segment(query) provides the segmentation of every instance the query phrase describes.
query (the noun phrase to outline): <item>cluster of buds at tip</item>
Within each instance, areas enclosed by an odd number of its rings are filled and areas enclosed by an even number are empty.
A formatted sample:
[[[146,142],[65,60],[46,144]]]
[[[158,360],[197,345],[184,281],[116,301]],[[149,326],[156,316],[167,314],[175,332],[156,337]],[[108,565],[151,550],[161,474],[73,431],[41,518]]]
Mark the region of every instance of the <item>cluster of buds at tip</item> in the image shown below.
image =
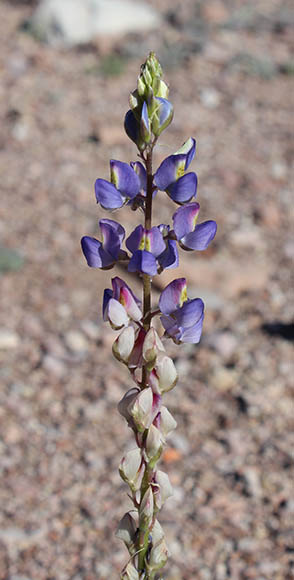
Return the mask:
[[[132,210],[140,209],[144,216],[144,224],[139,224],[128,234],[120,223],[112,219],[100,218],[98,239],[87,235],[81,239],[82,250],[90,268],[109,270],[119,263],[143,279],[143,301],[139,299],[125,281],[117,276],[112,278],[110,287],[103,292],[103,318],[118,333],[112,345],[113,356],[128,369],[133,385],[124,395],[118,405],[118,410],[134,433],[136,447],[125,454],[119,465],[120,476],[129,487],[133,508],[124,515],[118,527],[117,534],[129,551],[130,559],[121,574],[122,580],[151,580],[167,561],[168,553],[163,531],[157,519],[157,514],[166,500],[172,495],[172,487],[168,475],[157,467],[168,436],[176,427],[176,421],[163,402],[163,395],[175,387],[178,379],[177,368],[166,352],[165,339],[171,339],[175,344],[188,343],[197,344],[201,337],[205,307],[201,298],[189,298],[185,278],[176,278],[166,286],[160,294],[157,309],[151,307],[151,281],[154,276],[179,265],[179,249],[186,251],[204,251],[215,237],[217,226],[213,219],[198,224],[200,205],[196,200],[198,179],[190,167],[196,152],[196,140],[191,137],[171,155],[165,158],[154,172],[152,168],[153,149],[160,135],[172,122],[174,108],[168,99],[169,89],[163,78],[161,67],[154,53],[150,53],[140,72],[136,89],[131,93],[129,101],[130,108],[125,117],[124,125],[127,134],[137,147],[140,160],[127,163],[114,159],[110,160],[110,180],[97,178],[95,185],[95,198],[102,209],[112,211],[126,205]],[[152,203],[158,199],[162,191],[178,206],[172,214],[170,222],[152,225]],[[162,331],[157,332],[156,316],[160,320]]]

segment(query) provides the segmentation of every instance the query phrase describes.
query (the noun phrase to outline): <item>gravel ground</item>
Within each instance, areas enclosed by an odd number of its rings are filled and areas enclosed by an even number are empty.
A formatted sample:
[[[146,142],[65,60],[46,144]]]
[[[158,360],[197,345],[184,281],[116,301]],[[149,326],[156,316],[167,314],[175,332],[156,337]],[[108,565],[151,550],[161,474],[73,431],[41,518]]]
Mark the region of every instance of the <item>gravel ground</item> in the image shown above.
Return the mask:
[[[181,268],[154,282],[155,294],[171,278],[186,275],[192,296],[202,296],[208,309],[200,346],[170,347],[180,374],[178,386],[166,396],[166,403],[179,424],[165,451],[162,464],[174,487],[174,495],[163,508],[160,519],[166,531],[171,556],[164,575],[167,580],[291,580],[294,564],[293,522],[294,512],[290,451],[293,446],[293,283],[290,278],[294,251],[291,188],[293,181],[290,116],[293,99],[293,62],[291,58],[291,25],[294,21],[291,3],[277,0],[184,2],[162,0],[159,7],[167,22],[162,34],[101,40],[83,48],[59,51],[39,43],[29,32],[30,2],[0,2],[0,78],[0,160],[2,201],[0,219],[1,316],[0,335],[1,389],[0,458],[0,580],[115,580],[128,555],[114,534],[118,521],[130,504],[116,468],[123,453],[133,445],[130,433],[116,411],[116,404],[130,385],[128,375],[110,355],[114,334],[100,320],[101,295],[112,274],[88,269],[80,252],[79,237],[97,233],[97,220],[104,215],[94,202],[93,183],[98,176],[108,178],[108,158],[135,159],[135,148],[125,136],[122,123],[130,90],[134,88],[140,64],[151,48],[157,52],[165,68],[176,118],[158,146],[157,163],[190,136],[198,138],[198,153],[193,167],[199,175],[199,196],[203,219],[217,219],[220,230],[211,248],[200,255],[182,253]],[[158,223],[168,220],[173,207],[163,194],[156,209]],[[129,230],[140,217],[123,209],[119,215]],[[138,281],[120,271],[138,292]]]

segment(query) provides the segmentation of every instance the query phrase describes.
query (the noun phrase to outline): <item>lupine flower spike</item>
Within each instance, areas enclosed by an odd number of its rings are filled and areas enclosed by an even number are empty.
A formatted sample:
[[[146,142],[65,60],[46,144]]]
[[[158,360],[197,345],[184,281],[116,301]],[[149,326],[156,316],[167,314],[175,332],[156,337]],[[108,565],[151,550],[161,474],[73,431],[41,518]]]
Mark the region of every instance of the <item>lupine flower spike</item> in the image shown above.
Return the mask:
[[[120,476],[129,487],[132,504],[130,511],[123,516],[118,526],[117,536],[124,542],[130,557],[120,575],[122,580],[152,580],[165,564],[169,554],[163,531],[157,519],[158,513],[164,503],[172,494],[172,487],[167,474],[159,469],[157,465],[169,435],[176,427],[176,421],[163,403],[163,396],[176,385],[178,378],[176,367],[164,348],[166,339],[171,339],[176,343],[198,343],[201,336],[204,314],[204,305],[201,298],[189,298],[185,278],[175,278],[160,294],[158,307],[151,307],[151,278],[169,268],[176,268],[179,263],[178,247],[188,251],[204,251],[216,234],[217,224],[211,220],[197,224],[200,206],[195,200],[197,192],[197,175],[189,169],[196,152],[195,138],[189,138],[174,154],[165,158],[153,174],[153,150],[161,133],[169,126],[173,117],[173,106],[168,99],[169,89],[162,77],[161,67],[154,53],[150,54],[141,69],[136,88],[129,97],[130,110],[126,114],[124,124],[127,135],[136,144],[141,161],[127,163],[116,160],[110,160],[110,180],[96,179],[95,194],[97,202],[103,209],[112,210],[127,205],[133,210],[140,208],[144,215],[144,223],[139,223],[127,236],[122,225],[111,219],[99,219],[100,240],[86,235],[81,239],[82,250],[90,268],[112,269],[117,262],[124,262],[129,272],[136,272],[142,280],[143,300],[138,299],[124,280],[116,276],[111,279],[112,288],[105,289],[103,300],[103,317],[117,333],[112,349],[114,357],[128,368],[133,385],[124,395],[118,405],[118,410],[134,433],[134,448],[125,454],[119,465]],[[155,199],[160,201],[160,190],[179,206],[173,214],[170,224],[152,225],[152,206]],[[162,326],[162,336],[155,330],[154,319],[159,316]]]

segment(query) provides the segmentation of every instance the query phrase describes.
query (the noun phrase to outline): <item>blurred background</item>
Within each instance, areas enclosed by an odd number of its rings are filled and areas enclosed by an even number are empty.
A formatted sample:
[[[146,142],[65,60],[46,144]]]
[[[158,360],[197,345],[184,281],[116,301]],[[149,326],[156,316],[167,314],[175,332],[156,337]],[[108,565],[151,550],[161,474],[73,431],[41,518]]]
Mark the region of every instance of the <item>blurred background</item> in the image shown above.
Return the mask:
[[[162,468],[168,472],[175,492],[159,516],[165,529],[171,554],[164,576],[167,580],[285,580],[293,578],[294,557],[290,451],[293,446],[293,284],[293,199],[289,190],[293,180],[293,56],[293,2],[280,0],[152,0],[146,3],[121,0],[45,0],[41,2],[6,0],[0,1],[0,115],[2,128],[0,138],[1,201],[0,230],[1,312],[0,335],[1,384],[0,461],[0,580],[114,580],[127,559],[127,551],[113,535],[120,518],[130,507],[126,486],[119,478],[117,467],[123,452],[133,447],[132,437],[115,406],[131,385],[127,372],[110,355],[115,333],[101,322],[101,296],[114,271],[102,272],[87,268],[79,246],[81,235],[98,235],[98,219],[106,215],[95,203],[93,184],[97,177],[109,178],[109,159],[136,160],[136,149],[123,132],[123,118],[142,63],[153,49],[163,65],[175,111],[174,122],[162,136],[156,152],[155,166],[191,136],[197,138],[198,150],[192,169],[198,173],[201,220],[216,219],[219,226],[217,237],[205,253],[182,253],[180,270],[168,272],[154,283],[154,297],[170,279],[185,275],[188,280],[190,297],[202,296],[207,306],[201,345],[168,346],[181,376],[176,389],[166,395],[166,403],[179,424],[163,455]],[[175,206],[161,193],[155,202],[155,223],[168,222]],[[142,217],[125,209],[112,215],[130,230]],[[122,270],[115,271],[140,294],[139,283]]]

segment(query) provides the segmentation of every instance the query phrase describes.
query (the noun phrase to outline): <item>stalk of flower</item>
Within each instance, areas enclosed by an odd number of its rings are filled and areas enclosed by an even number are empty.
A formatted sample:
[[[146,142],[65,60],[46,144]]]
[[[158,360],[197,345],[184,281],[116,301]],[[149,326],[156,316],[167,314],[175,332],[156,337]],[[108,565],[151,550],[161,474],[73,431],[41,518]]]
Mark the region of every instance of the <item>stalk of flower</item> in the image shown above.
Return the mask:
[[[199,203],[195,201],[197,190],[197,175],[187,171],[195,155],[196,141],[191,137],[174,154],[167,157],[153,173],[153,151],[159,137],[172,121],[173,107],[168,98],[169,89],[162,77],[161,67],[154,53],[150,54],[141,69],[136,89],[130,96],[130,108],[125,117],[125,129],[128,136],[136,144],[141,161],[126,163],[116,160],[110,160],[110,181],[97,178],[95,185],[96,201],[106,210],[117,209],[126,204],[133,210],[140,208],[144,214],[144,224],[138,224],[126,239],[124,250],[125,230],[121,224],[111,219],[99,220],[102,241],[86,235],[81,241],[83,253],[90,267],[110,269],[119,261],[126,262],[129,272],[137,272],[142,280],[143,300],[138,299],[126,282],[117,276],[112,279],[112,288],[105,289],[103,300],[103,317],[119,334],[114,341],[112,351],[116,359],[127,367],[134,385],[124,395],[118,405],[118,410],[134,433],[135,447],[122,458],[119,468],[120,475],[129,487],[133,508],[124,515],[118,526],[117,535],[126,545],[130,557],[120,576],[125,580],[152,580],[167,561],[168,553],[163,531],[157,519],[158,512],[172,493],[172,488],[167,474],[157,467],[168,436],[176,427],[176,421],[163,403],[163,396],[176,385],[178,377],[174,363],[167,353],[162,339],[172,339],[176,344],[200,342],[205,306],[200,298],[188,299],[186,280],[182,278],[174,279],[161,293],[158,306],[152,309],[151,294],[152,278],[166,269],[178,267],[179,261],[178,246],[187,251],[205,250],[216,233],[216,223],[210,220],[198,225]],[[152,225],[152,210],[159,191],[165,192],[179,207],[172,216],[172,224]],[[155,316],[159,316],[164,333],[161,339],[153,324]]]

